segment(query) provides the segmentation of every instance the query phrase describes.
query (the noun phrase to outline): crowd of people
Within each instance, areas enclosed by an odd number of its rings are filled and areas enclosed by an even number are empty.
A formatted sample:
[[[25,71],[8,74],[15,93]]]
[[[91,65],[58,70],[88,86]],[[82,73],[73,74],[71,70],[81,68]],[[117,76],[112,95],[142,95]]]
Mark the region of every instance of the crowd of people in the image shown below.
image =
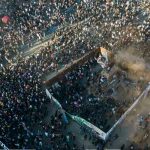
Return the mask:
[[[68,56],[68,51],[61,51],[56,55],[58,56],[54,56],[53,50],[55,53],[55,48],[50,50],[50,47],[46,47],[41,53],[28,58],[29,59],[24,59],[18,60],[18,63],[11,66],[3,66],[0,73],[1,78],[0,79],[1,84],[0,87],[1,91],[0,96],[1,102],[0,100],[0,105],[1,109],[0,112],[1,118],[1,122],[4,122],[0,125],[1,127],[1,133],[2,137],[1,138],[7,145],[11,147],[15,144],[14,141],[20,143],[18,140],[26,138],[24,137],[19,137],[27,135],[23,133],[26,132],[21,128],[22,131],[18,131],[23,122],[27,129],[28,129],[38,122],[42,118],[44,117],[44,113],[42,112],[43,108],[43,104],[49,101],[48,100],[44,91],[41,86],[42,84],[42,76],[47,72],[52,72],[62,65],[68,64],[72,57],[80,57],[82,53],[79,48]],[[26,136],[27,141],[25,141],[18,147],[29,146],[31,145],[27,142],[32,142],[27,138],[31,138]]]
[[[5,13],[1,12],[1,16],[7,15],[11,18],[8,24],[0,23],[0,94],[0,141],[4,142],[9,148],[35,148],[39,149],[43,146],[38,136],[31,132],[34,125],[44,117],[46,113],[43,108],[45,103],[49,102],[43,89],[42,88],[42,78],[45,73],[50,73],[64,66],[100,45],[105,45],[111,47],[111,48],[117,45],[121,37],[121,42],[139,42],[144,40],[147,41],[149,37],[149,13],[140,7],[140,1],[119,1],[119,5],[114,2],[102,0],[101,1],[91,0],[76,1],[72,0],[64,0],[59,2],[55,0],[45,0],[37,2],[33,0],[21,1],[15,0],[7,3],[10,7]],[[68,88],[72,86],[75,93],[70,93],[68,104],[70,104],[70,109],[74,107],[81,107],[86,100],[82,101],[84,88],[73,80],[74,78],[81,80],[84,71],[78,71],[66,76],[64,80],[60,84],[64,87],[64,81],[68,81]],[[67,23],[68,25],[53,34],[58,38],[51,46],[50,42],[46,47],[41,49],[39,53],[25,58],[22,57],[22,51],[26,45],[30,46],[33,45],[35,39],[42,41],[45,36],[53,32],[57,28],[59,28]],[[83,110],[92,111],[97,111],[98,104],[90,102],[88,106],[85,102]],[[107,121],[96,123],[95,118],[88,117],[90,121],[103,126]],[[12,61],[14,57],[18,58],[17,63],[11,65]],[[64,88],[66,91],[59,91],[59,95],[55,93],[56,97],[60,98],[61,93],[69,90]],[[113,104],[104,109],[105,112],[115,106]],[[85,71],[86,76],[91,80],[92,76]],[[80,112],[81,116],[85,117],[85,111]],[[79,102],[72,104],[72,103],[76,102],[76,98],[79,98]],[[69,82],[75,83],[75,87],[70,84]],[[78,92],[75,90],[78,88],[82,90]],[[52,139],[54,146],[56,141]],[[6,61],[10,65],[5,65]],[[69,105],[64,105],[68,107]]]
[[[74,133],[72,132],[67,132],[65,131],[66,127],[65,123],[64,125],[62,119],[62,114],[58,111],[60,110],[56,110],[56,111],[50,118],[50,122],[46,123],[42,123],[42,129],[37,131],[39,132],[38,133],[36,139],[38,139],[36,143],[35,144],[34,148],[39,149],[53,149],[51,150],[60,149],[72,149],[74,150],[79,149],[77,145],[75,143],[75,139],[76,137]]]
[[[12,54],[18,54],[16,53],[20,51],[17,49],[20,49],[27,45],[31,46],[34,42],[35,39],[41,40],[44,36],[53,30],[54,27],[56,27],[61,24],[64,20],[65,19],[70,18],[69,13],[69,11],[66,15],[67,10],[71,5],[73,10],[74,1],[68,1],[67,3],[64,1],[60,3],[55,2],[51,1],[48,1],[44,3],[39,1],[40,2],[32,1],[16,1],[16,2],[12,3],[14,7],[12,13],[6,15],[10,15],[10,21],[8,24],[1,27],[1,36],[0,41],[2,50],[1,51],[3,57],[5,55],[6,59],[7,59],[11,58]],[[17,6],[17,2],[20,4],[18,5]]]
[[[30,0],[25,2],[23,1],[18,2],[19,6],[14,2],[13,12],[10,14],[7,12],[10,17],[10,22],[1,26],[0,38],[1,48],[0,55],[1,53],[1,63],[10,59],[13,54],[15,55],[19,53],[23,47],[27,45],[31,46],[34,42],[34,38],[41,41],[47,34],[54,32],[58,28],[67,23],[67,24],[72,25],[79,22],[84,20],[89,19],[86,23],[82,29],[85,32],[89,32],[92,26],[97,33],[98,31],[98,38],[101,39],[97,42],[107,41],[105,39],[111,37],[111,41],[108,40],[109,46],[115,46],[117,40],[120,40],[120,36],[123,42],[135,41],[147,41],[149,37],[149,14],[146,10],[141,8],[141,2],[137,0],[135,1],[119,1],[119,4],[109,0],[93,1],[87,0],[83,1],[78,0],[74,1],[63,0],[62,2],[53,1],[49,0],[36,2]],[[69,34],[69,38],[73,40],[73,36],[72,39]],[[86,38],[85,34],[83,38]],[[76,37],[79,38],[79,35]],[[101,29],[101,25],[103,28]]]
[[[82,117],[95,125],[101,129],[106,132],[110,129],[111,125],[110,121],[113,115],[113,110],[117,108],[119,104],[118,103],[111,95],[112,92],[110,88],[107,92],[108,94],[104,93],[103,86],[104,85],[108,84],[107,78],[103,75],[100,75],[100,71],[96,72],[94,72],[95,65],[98,68],[98,64],[96,59],[91,60],[86,63],[82,66],[66,74],[63,79],[57,82],[51,86],[50,91],[57,100],[61,103],[63,108],[68,112],[75,115],[80,115],[78,116]],[[93,86],[93,84],[97,83],[98,82],[97,86],[96,87],[97,90],[95,90],[99,96],[97,97],[93,91],[92,93],[92,89],[87,89]]]

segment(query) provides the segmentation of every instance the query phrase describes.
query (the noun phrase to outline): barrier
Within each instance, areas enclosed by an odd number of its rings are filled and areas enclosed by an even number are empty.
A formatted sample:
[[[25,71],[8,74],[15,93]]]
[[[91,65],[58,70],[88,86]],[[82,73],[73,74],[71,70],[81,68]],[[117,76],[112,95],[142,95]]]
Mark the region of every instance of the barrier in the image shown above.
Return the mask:
[[[92,130],[92,131],[98,135],[98,137],[102,138],[101,139],[105,141],[107,134],[108,133],[106,133],[91,123],[80,117],[71,115],[71,118],[75,121],[82,126],[86,126]]]
[[[86,61],[93,57],[98,53],[99,53],[97,49],[95,50],[94,50],[85,55],[80,59],[77,60],[72,63],[71,63],[65,68],[61,70],[63,71],[58,72],[55,76],[50,79],[49,79],[46,81],[45,82],[46,85],[49,85],[54,83],[58,81],[56,80],[59,80],[67,73],[75,69],[75,68],[80,66],[86,62],[84,61]]]
[[[129,106],[129,108],[121,117],[113,126],[106,134],[106,141],[109,137],[109,136],[116,127],[120,124],[121,124],[121,123],[131,111],[140,101],[142,98],[142,97],[145,98],[150,90],[150,84],[149,84],[139,97],[137,99],[131,106],[130,108]]]
[[[129,108],[120,118],[107,133],[106,133],[94,125],[84,119],[77,116],[70,115],[73,120],[77,121],[77,123],[81,124],[80,125],[82,124],[83,126],[83,124],[87,126],[97,133],[98,135],[102,140],[107,141],[107,139],[108,139],[110,135],[117,126],[121,124],[121,123],[127,116],[135,106],[139,103],[142,98],[144,99],[144,97],[145,99],[150,90],[150,81],[148,85],[146,88],[133,104]],[[63,120],[67,120],[66,122],[68,123],[68,120],[64,111],[60,103],[51,95],[47,89],[46,88],[46,93],[49,98],[55,102],[55,105],[56,103],[58,107],[62,110],[62,114],[63,114],[65,119]]]
[[[63,109],[61,105],[58,100],[55,99],[46,88],[46,94],[50,99],[50,100],[54,102],[62,114],[63,116],[63,121],[67,124],[68,124],[68,120],[64,110]]]
[[[106,54],[106,50],[107,52],[107,59],[109,59],[108,65],[111,67],[114,65],[114,54],[109,51],[105,49],[101,47],[96,49],[95,49],[91,51],[79,59],[74,61],[75,62],[71,63],[65,67],[65,68],[60,71],[54,76],[49,79],[48,79],[45,81],[43,82],[47,85],[53,84],[54,83],[58,81],[56,80],[59,80],[67,73],[73,70],[77,67],[81,66],[83,64],[91,58],[95,57],[96,56],[98,57],[101,52],[103,56],[105,52]]]
[[[71,118],[81,125],[84,125],[88,127],[94,131],[96,133],[97,133],[100,138],[105,141],[106,137],[107,134],[100,129],[95,126],[89,122],[82,118],[77,116],[70,115]],[[57,105],[58,109],[60,109],[63,115],[63,119],[65,123],[68,123],[68,120],[64,110],[63,109],[61,105],[58,101],[58,100],[55,99],[46,88],[46,94],[50,99],[51,100]]]
[[[5,144],[3,144],[0,140],[0,146],[5,150],[9,150]]]
[[[105,142],[109,137],[109,136],[116,127],[120,124],[121,124],[121,123],[131,111],[139,102],[142,98],[144,99],[149,91],[150,91],[150,81],[149,84],[147,87],[141,94],[137,99],[128,109],[120,118],[107,133],[104,132],[92,124],[88,122],[87,125],[88,123],[87,127],[88,126],[96,131],[96,133],[98,133],[101,139],[103,139]],[[96,49],[84,56],[80,59],[74,63],[69,65],[69,66],[60,72],[54,77],[47,81],[46,84],[52,84],[63,77],[65,74],[71,71],[77,67],[78,67],[84,63],[86,63],[84,62],[90,59],[88,58],[91,58],[100,53],[96,50],[100,50],[98,49]],[[76,116],[75,115],[76,119],[79,119],[83,121],[83,120],[87,122],[86,120]],[[109,62],[115,63],[113,59],[113,55],[109,58],[111,58],[111,61]],[[52,99],[55,99],[54,97],[52,98],[52,96],[48,94]]]

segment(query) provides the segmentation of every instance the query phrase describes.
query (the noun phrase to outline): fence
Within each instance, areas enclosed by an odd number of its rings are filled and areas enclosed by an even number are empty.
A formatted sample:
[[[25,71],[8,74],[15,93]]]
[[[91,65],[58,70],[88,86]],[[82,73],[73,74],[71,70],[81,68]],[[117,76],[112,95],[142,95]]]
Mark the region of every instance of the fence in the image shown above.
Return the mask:
[[[0,141],[0,146],[5,150],[9,150],[5,144]]]
[[[121,124],[122,122],[132,110],[140,101],[142,98],[144,99],[150,90],[150,85],[147,86],[147,87],[137,99],[131,106],[130,108],[129,106],[129,108],[121,117],[113,126],[107,133],[106,136],[106,141],[109,137],[109,136],[115,128]]]
[[[95,126],[90,123],[89,124],[91,127],[93,129],[99,134],[100,138],[104,140],[105,142],[109,137],[110,135],[116,127],[120,125],[122,122],[133,109],[140,101],[143,98],[144,99],[150,90],[150,85],[149,83],[146,89],[145,89],[137,99],[128,109],[120,118],[107,133],[104,132]],[[72,64],[66,69],[59,73],[51,79],[46,82],[46,84],[52,84],[58,80],[68,72],[75,68],[75,67],[80,65],[84,63],[87,60],[92,57],[96,54],[97,50],[93,51],[86,55],[80,60],[73,64]],[[81,119],[82,121],[82,118]]]

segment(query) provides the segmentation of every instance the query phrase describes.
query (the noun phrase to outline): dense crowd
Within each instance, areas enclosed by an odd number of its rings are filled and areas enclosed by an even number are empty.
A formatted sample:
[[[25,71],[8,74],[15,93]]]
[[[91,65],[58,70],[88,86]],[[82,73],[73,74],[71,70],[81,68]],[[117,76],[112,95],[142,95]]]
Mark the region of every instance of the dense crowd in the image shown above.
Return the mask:
[[[62,65],[68,64],[72,58],[79,58],[82,54],[81,48],[76,50],[69,55],[67,51],[60,51],[57,56],[53,56],[55,49],[54,50],[47,47],[39,54],[33,56],[27,59],[23,59],[19,60],[17,64],[10,66],[6,66],[8,67],[3,66],[0,73],[1,79],[0,77],[1,86],[0,84],[1,93],[0,97],[1,101],[0,105],[1,109],[0,112],[1,118],[1,122],[4,122],[0,125],[1,127],[1,131],[2,135],[1,139],[3,139],[7,145],[10,145],[10,147],[15,144],[14,141],[20,143],[18,140],[20,139],[24,139],[25,137],[19,137],[22,136],[26,136],[22,133],[26,132],[24,130],[17,132],[22,124],[25,124],[26,128],[30,128],[40,120],[45,115],[42,111],[43,109],[42,105],[48,102],[46,95],[41,87],[42,83],[41,79],[43,74],[48,71],[52,72],[57,69]],[[19,147],[30,146],[25,140]],[[29,137],[26,137],[29,140],[26,140],[30,142]]]
[[[63,123],[62,118],[62,114],[58,111],[60,110],[56,110],[56,112],[50,118],[50,122],[46,124],[44,122],[42,125],[42,129],[44,130],[44,134],[40,134],[43,132],[39,131],[38,132],[38,138],[40,138],[40,142],[35,143],[35,148],[40,150],[41,149],[53,149],[51,150],[60,149],[74,149],[72,150],[78,149],[78,147],[75,143],[75,139],[76,137],[74,133],[72,132],[65,132],[65,130],[66,126]],[[43,140],[44,139],[46,140]]]
[[[105,2],[105,0],[97,1],[96,0],[92,1],[89,0],[85,1],[72,1],[64,0],[61,2],[48,0],[46,1],[37,2],[33,1],[21,2],[16,1],[20,5],[14,4],[14,11],[10,15],[10,20],[9,24],[1,26],[0,38],[1,48],[1,63],[10,59],[13,54],[15,55],[19,53],[21,49],[27,45],[31,46],[34,42],[34,38],[41,41],[47,34],[54,32],[58,28],[67,23],[71,25],[77,23],[86,19],[90,19],[86,23],[82,29],[85,32],[89,32],[90,35],[94,28],[95,32],[91,34],[99,33],[96,39],[100,38],[99,42],[105,41],[110,46],[116,46],[116,42],[122,38],[121,42],[142,41],[147,41],[149,37],[149,14],[145,9],[141,9],[141,5],[140,1],[119,1],[118,5],[114,2],[109,1]],[[107,40],[104,39],[110,38],[111,36],[111,41]],[[73,40],[72,34],[69,38]],[[99,28],[103,25],[103,29]],[[79,38],[80,33],[77,37]],[[93,26],[93,29],[90,28]],[[92,30],[91,33],[89,30]],[[86,38],[86,35],[83,36]]]
[[[92,49],[101,45],[112,47],[117,45],[121,37],[121,42],[125,43],[134,41],[139,42],[144,40],[147,41],[149,37],[149,13],[140,8],[140,1],[119,1],[119,4],[103,0],[99,1],[93,0],[95,1],[86,0],[82,1],[64,0],[59,2],[55,0],[35,1],[19,1],[17,0],[12,2],[8,12],[3,15],[1,11],[1,16],[6,15],[10,16],[10,22],[7,24],[0,23],[0,84],[0,134],[0,140],[4,142],[9,148],[34,148],[39,149],[43,146],[41,142],[41,138],[32,132],[34,125],[44,117],[46,113],[44,110],[44,104],[49,102],[41,86],[42,84],[42,76],[46,73],[55,71],[76,59],[79,58]],[[60,84],[64,87],[64,80],[68,83],[68,87],[73,88],[75,96],[71,92],[69,99],[72,101],[67,101],[70,106],[71,107],[66,109],[73,109],[73,107],[79,107],[83,106],[86,111],[103,111],[105,112],[114,107],[114,103],[106,108],[102,110],[94,109],[101,106],[95,101],[93,105],[92,102],[83,104],[88,98],[83,101],[85,88],[72,79],[77,79],[81,80],[82,76],[91,81],[93,77],[83,67],[80,72],[79,70],[68,75],[65,78]],[[30,56],[29,58],[22,58],[21,51],[26,45],[30,46],[33,45],[35,39],[42,41],[46,35],[52,33],[57,28],[59,28],[67,23],[67,24],[71,25],[58,30],[54,35],[59,38],[51,45],[50,43],[44,48],[42,48],[38,54]],[[81,111],[81,116],[85,116],[92,122],[103,126],[106,122],[96,122],[95,117],[86,116],[85,112]],[[16,64],[4,66],[5,62],[12,63],[12,57],[17,55],[20,56]],[[61,95],[68,91],[67,87],[65,86],[64,91],[59,91],[60,95],[56,95],[59,99]],[[55,141],[52,137],[53,146],[55,147]],[[81,91],[77,92],[77,88],[81,89]],[[76,98],[80,98],[78,102],[76,102]],[[65,139],[61,137],[65,144]],[[87,66],[90,67],[91,63]],[[73,86],[70,84],[76,84]],[[69,105],[65,105],[67,108]]]
[[[31,46],[34,42],[35,39],[40,40],[48,34],[53,32],[59,27],[60,27],[62,23],[63,25],[67,23],[73,24],[74,23],[83,20],[86,14],[88,18],[89,12],[85,11],[85,3],[79,1],[65,0],[61,2],[48,0],[49,1],[41,2],[30,1],[24,2],[19,2],[19,5],[14,4],[13,12],[10,17],[10,23],[1,27],[0,39],[1,47],[1,57],[2,61],[11,59],[11,57],[14,53],[16,55],[20,51],[17,49],[21,49],[27,45]]]
[[[75,115],[78,115],[82,117],[95,125],[100,128],[104,131],[107,131],[111,126],[109,121],[113,114],[113,109],[117,108],[118,106],[117,101],[111,97],[109,93],[113,93],[112,92],[110,88],[107,92],[108,92],[107,97],[103,90],[102,86],[108,84],[107,82],[107,78],[102,75],[101,76],[99,70],[98,73],[94,71],[95,66],[98,62],[94,59],[89,61],[82,66],[65,75],[65,76],[62,80],[57,82],[51,86],[50,91],[54,96],[55,98],[59,100],[62,105],[62,106],[66,111],[71,113]],[[88,90],[89,87],[93,87],[91,86],[96,83],[98,82],[97,86],[96,86],[99,97],[96,97],[95,93],[92,92],[92,89]]]

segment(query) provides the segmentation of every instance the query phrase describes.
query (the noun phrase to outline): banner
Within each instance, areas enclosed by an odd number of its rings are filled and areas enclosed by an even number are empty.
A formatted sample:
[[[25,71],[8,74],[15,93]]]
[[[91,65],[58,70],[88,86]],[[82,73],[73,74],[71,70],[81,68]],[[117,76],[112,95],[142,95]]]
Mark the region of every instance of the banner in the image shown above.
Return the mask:
[[[89,122],[82,118],[77,116],[70,115],[71,118],[75,121],[82,126],[86,126],[93,130],[93,131],[97,133],[100,138],[105,141],[106,137],[106,133],[104,132],[100,129],[95,126]]]

